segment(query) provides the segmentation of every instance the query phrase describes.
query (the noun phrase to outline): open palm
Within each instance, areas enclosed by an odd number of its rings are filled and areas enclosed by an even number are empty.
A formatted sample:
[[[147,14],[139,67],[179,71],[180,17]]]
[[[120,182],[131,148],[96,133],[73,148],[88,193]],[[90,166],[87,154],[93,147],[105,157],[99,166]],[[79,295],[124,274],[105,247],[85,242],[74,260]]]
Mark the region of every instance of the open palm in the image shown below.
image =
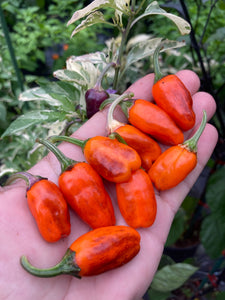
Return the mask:
[[[217,141],[217,131],[208,123],[198,143],[198,165],[186,179],[175,188],[160,193],[156,191],[156,196],[158,208],[157,215],[154,225],[149,228],[137,230],[141,233],[141,249],[139,253],[134,259],[124,266],[97,276],[79,279],[66,275],[50,278],[37,278],[27,273],[20,265],[19,260],[22,255],[26,255],[32,264],[41,268],[46,268],[55,265],[62,257],[69,246],[76,238],[91,229],[71,211],[71,233],[69,237],[53,244],[49,244],[43,240],[39,233],[34,220],[29,211],[26,200],[26,187],[22,180],[8,187],[0,188],[0,299],[11,300],[37,300],[41,299],[68,300],[76,299],[83,300],[89,299],[106,300],[116,299],[127,300],[140,300],[151,282],[159,263],[167,236],[174,216],[180,205],[201,172],[211,155]],[[178,72],[177,76],[182,80],[193,96],[193,104],[196,115],[196,128],[202,119],[202,111],[206,110],[209,120],[216,110],[214,99],[208,94],[203,92],[197,92],[199,88],[199,80],[195,73],[187,70]],[[73,135],[83,140],[97,135],[106,135],[106,110],[96,114]],[[57,179],[60,172],[60,166],[53,154],[49,154],[30,170],[32,174],[44,176],[57,183]],[[151,90],[154,78],[154,74],[149,74],[136,82],[128,89],[134,93],[134,98],[140,98],[152,101]],[[81,148],[67,143],[61,143],[60,148],[68,157],[79,161],[84,159]],[[106,182],[106,187],[113,201],[118,226],[125,223],[117,207],[114,184]],[[125,121],[125,117],[118,108],[115,113],[118,120]],[[186,139],[192,132],[186,132]]]

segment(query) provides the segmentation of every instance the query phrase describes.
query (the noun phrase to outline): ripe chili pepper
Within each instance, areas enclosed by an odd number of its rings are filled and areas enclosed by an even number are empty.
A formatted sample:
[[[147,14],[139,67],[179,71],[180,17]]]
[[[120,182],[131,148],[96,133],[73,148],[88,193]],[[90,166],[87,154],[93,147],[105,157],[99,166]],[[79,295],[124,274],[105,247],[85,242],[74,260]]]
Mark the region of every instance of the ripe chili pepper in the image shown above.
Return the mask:
[[[69,236],[71,228],[70,222],[70,218],[68,206],[60,190],[56,184],[44,178],[38,176],[34,176],[29,173],[25,172],[20,172],[22,173],[17,173],[11,176],[7,182],[8,184],[17,179],[21,178],[26,181],[28,187],[26,196],[27,198],[29,208],[35,220],[38,227],[39,231],[44,239],[48,242],[55,242],[64,237]]]
[[[151,168],[148,173],[153,183],[158,190],[165,190],[174,187],[186,178],[186,177],[195,167],[197,163],[197,143],[200,136],[205,127],[206,123],[206,113],[204,110],[202,122],[199,128],[194,135],[188,140],[182,144],[171,147],[161,154],[157,160],[153,164]]]
[[[121,183],[117,183],[116,186],[117,199],[119,208],[122,215],[128,225],[134,228],[145,227],[151,226],[154,222],[156,217],[157,209],[157,205],[154,191],[152,183],[147,173],[142,169],[138,169],[132,173],[132,175],[128,182]]]
[[[72,143],[82,147],[84,155],[87,161],[95,170],[99,174],[104,178],[109,181],[114,182],[123,182],[129,179],[133,170],[139,169],[141,165],[141,161],[140,157],[136,151],[132,148],[118,141],[115,137],[111,138],[110,137],[98,136],[85,140],[81,140],[70,137],[64,136],[53,136],[49,139],[53,142],[58,141],[64,141]]]
[[[158,143],[148,135],[143,132],[137,128],[129,124],[122,123],[113,118],[113,113],[117,103],[113,102],[108,111],[107,124],[108,130],[111,135],[114,132],[120,135],[129,146],[136,150],[141,158],[142,162],[142,166],[145,170],[149,170],[152,164],[157,158],[161,153],[161,149]]]
[[[134,100],[132,99],[130,100],[123,101],[121,106],[123,111],[127,117],[130,124],[131,124],[143,132],[151,136],[158,141],[166,145],[175,145],[183,142],[184,138],[183,133],[181,130],[167,113],[157,105],[142,99],[138,99]],[[118,97],[113,101],[111,105],[115,106],[120,103],[123,99],[122,97]],[[103,108],[105,103],[107,104],[107,100],[102,104],[101,108]],[[130,97],[129,94],[126,96]]]
[[[58,180],[59,187],[66,200],[70,206],[78,215],[78,216],[92,228],[96,228],[106,226],[115,225],[115,218],[113,206],[110,198],[104,186],[102,179],[96,171],[91,166],[91,165],[85,162],[76,162],[64,156],[60,150],[48,141],[38,139],[39,143],[43,144],[56,155],[61,164],[61,168],[62,172]]]
[[[161,73],[159,68],[158,57],[161,47],[157,47],[154,53],[153,59],[154,63],[155,75],[155,82],[152,89],[152,94],[155,101],[157,105],[161,108],[174,120],[178,127],[185,131],[190,129],[194,127],[195,121],[195,114],[192,108],[193,101],[190,93],[181,80],[175,75],[171,75],[163,76]]]
[[[80,278],[84,276],[90,276],[97,275],[102,273],[119,267],[127,263],[137,255],[140,249],[140,234],[134,229],[127,226],[110,226],[106,227],[95,229],[81,236],[71,244],[61,261],[54,267],[47,269],[38,269],[30,264],[25,256],[21,256],[21,264],[23,268],[31,274],[40,277],[51,277],[66,274]]]

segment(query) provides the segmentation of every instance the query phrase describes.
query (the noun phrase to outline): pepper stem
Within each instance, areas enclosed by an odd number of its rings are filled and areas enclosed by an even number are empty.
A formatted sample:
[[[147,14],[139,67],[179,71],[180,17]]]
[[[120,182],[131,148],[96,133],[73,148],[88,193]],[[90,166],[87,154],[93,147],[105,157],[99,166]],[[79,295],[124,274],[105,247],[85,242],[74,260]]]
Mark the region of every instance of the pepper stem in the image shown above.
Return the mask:
[[[126,141],[124,139],[120,134],[116,132],[112,132],[108,137],[111,139],[115,139],[121,143],[125,144],[126,145],[127,145]]]
[[[29,190],[32,186],[35,183],[43,179],[45,179],[44,178],[40,176],[36,176],[31,174],[27,172],[17,172],[19,173],[12,174],[7,180],[5,184],[5,185],[9,185],[13,182],[18,179],[22,179],[26,182],[27,186],[27,190]]]
[[[60,163],[61,167],[61,171],[62,173],[72,165],[73,165],[77,162],[67,157],[54,145],[50,142],[49,141],[37,138],[36,141],[37,142],[43,145],[55,155]]]
[[[22,256],[20,259],[20,262],[22,266],[26,271],[35,276],[40,277],[48,278],[49,277],[53,277],[64,274],[71,275],[75,277],[80,278],[79,274],[81,270],[74,262],[75,252],[69,249],[68,249],[60,262],[54,266],[50,268],[45,269],[41,269],[37,268],[32,265],[31,265],[26,256]]]
[[[182,144],[183,146],[187,147],[189,151],[193,152],[197,152],[197,143],[206,125],[207,121],[207,115],[205,109],[203,112],[203,116],[202,121],[198,129],[193,136]]]
[[[98,79],[97,80],[97,81],[94,88],[100,91],[101,90],[103,90],[102,85],[102,81],[104,76],[111,67],[115,67],[114,68],[116,67],[116,63],[112,62],[106,65],[106,66],[101,73]]]
[[[130,93],[124,94],[123,94],[114,100],[111,105],[108,112],[107,119],[107,125],[109,133],[113,132],[115,127],[121,126],[121,123],[114,119],[113,117],[113,113],[117,105],[123,100],[127,98],[129,99],[133,97],[134,95],[131,91]]]
[[[154,83],[155,83],[163,77],[163,75],[160,70],[159,61],[159,54],[160,52],[163,48],[164,47],[160,44],[161,45],[157,46],[154,52],[153,57],[154,72],[155,74]]]
[[[52,143],[60,141],[68,142],[76,145],[82,148],[82,150],[83,150],[88,139],[86,140],[81,140],[74,138],[66,136],[58,136],[54,135],[56,136],[51,136],[48,140],[52,142]]]

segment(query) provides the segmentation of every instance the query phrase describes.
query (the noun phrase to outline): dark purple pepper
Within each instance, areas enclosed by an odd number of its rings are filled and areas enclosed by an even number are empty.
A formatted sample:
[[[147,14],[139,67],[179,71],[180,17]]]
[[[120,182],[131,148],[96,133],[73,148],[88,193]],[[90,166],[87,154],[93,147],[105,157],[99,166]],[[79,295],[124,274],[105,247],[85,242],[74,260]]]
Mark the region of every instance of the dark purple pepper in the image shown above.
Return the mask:
[[[91,118],[95,113],[99,111],[99,108],[102,102],[108,98],[109,98],[109,94],[104,90],[99,90],[95,88],[94,88],[87,90],[87,92],[85,93],[86,109],[87,119]]]

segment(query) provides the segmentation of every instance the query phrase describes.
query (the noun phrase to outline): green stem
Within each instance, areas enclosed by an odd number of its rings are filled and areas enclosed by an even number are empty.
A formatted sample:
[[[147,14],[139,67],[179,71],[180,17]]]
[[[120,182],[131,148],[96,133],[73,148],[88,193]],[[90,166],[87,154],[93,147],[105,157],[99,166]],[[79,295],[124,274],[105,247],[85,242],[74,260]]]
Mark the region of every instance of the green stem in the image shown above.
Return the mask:
[[[67,251],[60,262],[52,268],[42,269],[37,268],[30,264],[30,263],[25,256],[21,256],[20,262],[22,266],[26,271],[35,276],[40,277],[49,278],[47,277],[52,277],[64,274],[70,275],[74,276],[78,278],[82,278],[79,276],[80,270],[80,268],[74,263],[75,252],[69,249]]]
[[[163,77],[164,75],[161,73],[159,63],[159,54],[160,52],[163,48],[164,47],[160,44],[161,45],[157,46],[154,52],[153,57],[154,72],[155,74],[154,83],[155,83]]]
[[[203,112],[203,116],[202,121],[198,129],[194,135],[192,137],[182,144],[183,145],[188,148],[189,151],[193,152],[197,152],[197,143],[206,125],[207,121],[207,115],[205,109]]]
[[[82,150],[83,150],[87,141],[88,140],[81,140],[74,138],[66,136],[51,136],[48,140],[53,143],[55,142],[62,141],[71,143],[76,145],[82,148]]]
[[[121,143],[125,144],[126,145],[128,144],[126,142],[121,135],[116,132],[112,132],[109,136],[110,139],[115,139]]]
[[[29,190],[32,186],[35,183],[43,179],[45,179],[44,178],[40,176],[36,176],[31,174],[27,172],[17,172],[19,173],[12,174],[8,179],[5,184],[5,185],[9,185],[13,182],[18,179],[22,179],[26,182],[27,186],[27,190]]]
[[[94,88],[100,91],[101,89],[102,91],[102,81],[104,76],[108,70],[112,67],[116,68],[114,67],[116,67],[116,63],[112,62],[106,65],[106,66],[101,73],[98,79],[97,80],[97,81]]]
[[[50,142],[46,140],[40,139],[39,138],[35,140],[37,142],[41,144],[42,144],[55,155],[60,163],[61,167],[61,171],[62,173],[77,162],[71,159],[70,159],[63,154],[57,147]]]
[[[123,100],[127,98],[129,99],[133,97],[134,95],[133,93],[129,93],[127,94],[123,94],[114,100],[111,105],[108,112],[107,119],[107,124],[108,130],[110,133],[113,131],[113,127],[117,124],[115,123],[120,123],[113,118],[113,113],[117,105]]]

